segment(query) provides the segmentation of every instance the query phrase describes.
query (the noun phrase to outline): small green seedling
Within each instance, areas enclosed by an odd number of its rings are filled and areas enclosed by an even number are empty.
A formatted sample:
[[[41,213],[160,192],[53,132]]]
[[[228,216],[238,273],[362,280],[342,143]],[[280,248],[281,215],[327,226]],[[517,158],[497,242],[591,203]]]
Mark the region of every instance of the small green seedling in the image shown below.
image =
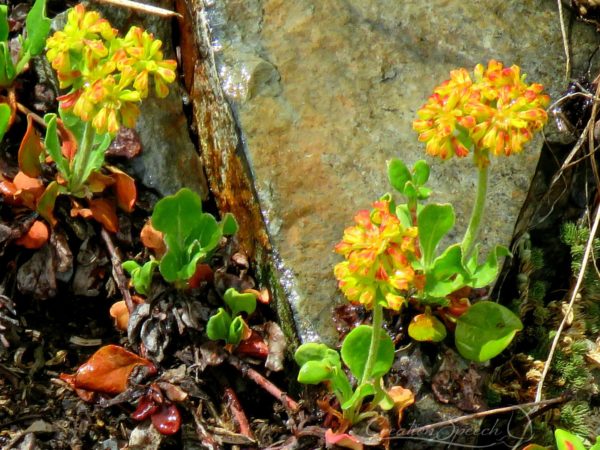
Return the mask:
[[[208,337],[212,340],[224,340],[226,343],[234,346],[240,343],[248,327],[241,314],[245,313],[249,316],[256,310],[256,296],[251,293],[240,293],[234,288],[229,288],[224,295],[224,302],[228,308],[219,308],[218,312],[209,319],[206,330]]]
[[[168,250],[159,262],[159,270],[164,279],[168,282],[174,283],[178,288],[185,288],[188,280],[193,276],[199,263],[208,260],[217,248],[223,236],[233,235],[237,232],[238,226],[233,216],[228,212],[220,223],[209,213],[203,213],[200,197],[190,189],[184,188],[175,194],[164,198],[157,202],[152,215],[152,223],[154,228],[164,234],[164,241]]]
[[[125,261],[122,265],[123,269],[126,270],[131,277],[131,282],[135,290],[139,293],[147,296],[149,293],[155,268],[159,265],[158,261],[152,259],[141,265],[133,260]]]
[[[351,331],[344,340],[341,349],[341,359],[338,352],[320,343],[310,343],[302,344],[297,350],[294,356],[295,360],[300,367],[298,381],[304,384],[318,384],[325,381],[340,403],[344,418],[353,424],[373,415],[372,408],[367,408],[370,412],[361,412],[363,402],[366,397],[373,396],[369,404],[378,406],[385,411],[394,407],[394,401],[382,387],[382,377],[391,369],[394,358],[394,345],[390,337],[382,329],[379,335],[379,342],[376,353],[371,357],[370,349],[373,332],[373,327],[366,325],[360,325]],[[353,390],[349,379],[342,367],[342,361],[357,381],[357,387]]]

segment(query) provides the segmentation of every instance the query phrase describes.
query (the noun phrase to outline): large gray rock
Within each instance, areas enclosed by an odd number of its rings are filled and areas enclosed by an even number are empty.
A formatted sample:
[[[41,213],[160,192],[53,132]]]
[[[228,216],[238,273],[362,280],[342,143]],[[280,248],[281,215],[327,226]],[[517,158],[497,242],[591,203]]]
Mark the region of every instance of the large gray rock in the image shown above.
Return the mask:
[[[410,164],[424,157],[424,147],[410,128],[416,112],[437,84],[448,78],[449,70],[459,67],[471,68],[492,58],[521,66],[529,81],[542,82],[555,100],[565,86],[563,46],[556,1],[516,0],[434,0],[430,1],[364,0],[291,1],[278,0],[233,0],[205,3],[212,45],[223,91],[234,108],[255,187],[274,250],[279,260],[280,277],[289,297],[302,340],[313,340],[317,335],[333,343],[337,337],[331,322],[332,305],[341,300],[331,269],[341,259],[331,251],[358,209],[369,208],[371,202],[390,189],[385,176],[386,160],[398,156]],[[520,155],[493,161],[487,211],[480,236],[486,246],[510,243],[514,224],[528,191],[541,148],[540,140]],[[461,235],[468,220],[476,186],[476,174],[469,159],[433,164],[431,184],[435,192],[433,201],[453,202],[457,215],[456,236]],[[594,30],[576,23],[572,31],[574,68],[580,72],[595,45]]]

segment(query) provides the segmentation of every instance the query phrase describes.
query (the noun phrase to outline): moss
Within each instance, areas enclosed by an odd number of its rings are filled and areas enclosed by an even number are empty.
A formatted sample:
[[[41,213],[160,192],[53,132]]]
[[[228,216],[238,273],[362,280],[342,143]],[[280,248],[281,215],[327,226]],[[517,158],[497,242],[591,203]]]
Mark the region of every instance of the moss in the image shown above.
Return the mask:
[[[560,423],[562,427],[573,433],[578,435],[584,439],[588,439],[590,434],[590,428],[587,424],[587,418],[591,415],[591,410],[586,402],[569,402],[562,407],[560,411]]]

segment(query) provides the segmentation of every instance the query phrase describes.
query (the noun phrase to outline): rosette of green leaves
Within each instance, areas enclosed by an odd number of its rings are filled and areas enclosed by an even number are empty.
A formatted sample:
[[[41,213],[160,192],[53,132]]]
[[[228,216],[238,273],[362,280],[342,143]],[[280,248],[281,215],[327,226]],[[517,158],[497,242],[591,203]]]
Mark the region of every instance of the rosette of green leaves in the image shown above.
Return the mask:
[[[479,262],[480,244],[476,245],[471,255],[465,256],[459,242],[440,250],[440,243],[455,225],[455,213],[452,204],[429,203],[421,206],[417,202],[429,197],[431,191],[424,186],[428,179],[430,172],[429,167],[425,161],[418,161],[411,171],[400,159],[393,159],[388,165],[388,178],[392,186],[406,198],[407,203],[396,206],[396,214],[405,227],[417,226],[421,256],[412,260],[412,267],[425,275],[425,285],[423,290],[417,293],[416,297],[423,305],[438,306],[447,306],[449,302],[446,296],[464,287],[483,288],[494,282],[499,272],[499,260],[511,254],[506,247],[498,245],[493,248],[483,263]],[[467,313],[458,318],[455,340],[459,352],[466,358],[478,361],[485,361],[497,355],[510,343],[517,331],[522,330],[522,325],[518,317],[508,309],[493,302],[478,302],[471,313]],[[430,314],[424,322],[432,325],[438,331],[429,333],[421,327],[412,327],[416,332],[408,332],[415,340],[443,340],[447,334],[439,331],[443,324]]]
[[[370,379],[361,381],[368,360],[373,328],[367,325],[361,325],[349,332],[342,344],[341,354],[321,343],[306,343],[301,345],[295,353],[294,358],[300,368],[297,380],[304,384],[318,384],[327,381],[329,387],[339,401],[345,418],[353,423],[360,421],[365,417],[360,411],[364,399],[369,396],[373,396],[371,403],[385,410],[391,409],[394,405],[392,398],[383,390],[381,379],[391,368],[394,360],[394,345],[391,339],[386,333],[382,332]],[[342,361],[359,383],[354,390],[342,366]]]
[[[222,222],[217,222],[213,215],[203,212],[201,200],[199,196],[189,189],[183,188],[175,194],[161,199],[155,206],[152,216],[152,224],[155,229],[163,233],[167,251],[159,263],[159,271],[165,280],[173,283],[178,287],[184,288],[186,283],[194,274],[199,263],[208,259],[218,247],[222,237],[235,234],[238,228],[235,218],[229,213],[224,216]]]
[[[229,288],[225,293],[223,299],[227,308],[219,308],[217,313],[209,319],[206,330],[208,337],[212,340],[224,340],[227,344],[236,345],[241,341],[244,331],[248,327],[241,314],[245,313],[250,316],[256,309],[256,298],[254,294],[250,293],[240,293],[234,288]]]
[[[15,61],[9,45],[9,38],[8,5],[0,5],[0,88],[6,88],[11,86],[17,77],[25,68],[31,57],[41,54],[45,46],[46,38],[50,30],[51,22],[45,15],[45,0],[36,0],[26,17],[24,33],[18,37],[20,47]],[[11,112],[9,105],[2,103],[0,107],[0,141],[8,129]]]

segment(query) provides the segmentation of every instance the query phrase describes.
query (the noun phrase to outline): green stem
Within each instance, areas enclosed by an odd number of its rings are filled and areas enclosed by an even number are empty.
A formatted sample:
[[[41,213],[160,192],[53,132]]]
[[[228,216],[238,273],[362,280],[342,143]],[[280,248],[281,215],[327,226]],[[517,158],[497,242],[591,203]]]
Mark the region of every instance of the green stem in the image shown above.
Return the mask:
[[[478,234],[480,224],[484,209],[487,191],[488,173],[488,168],[486,166],[479,169],[478,178],[478,184],[476,200],[471,214],[470,221],[461,245],[464,258],[468,258],[472,250]]]
[[[79,147],[75,155],[73,165],[73,171],[71,175],[70,191],[75,194],[84,184],[86,180],[84,178],[85,174],[93,148],[93,143],[95,135],[95,130],[90,122],[85,122],[85,124],[82,139]]]
[[[371,376],[376,360],[381,337],[383,310],[382,306],[375,301],[373,309],[373,315],[372,328],[373,328],[369,351],[363,374],[359,382],[359,386],[370,381]]]

